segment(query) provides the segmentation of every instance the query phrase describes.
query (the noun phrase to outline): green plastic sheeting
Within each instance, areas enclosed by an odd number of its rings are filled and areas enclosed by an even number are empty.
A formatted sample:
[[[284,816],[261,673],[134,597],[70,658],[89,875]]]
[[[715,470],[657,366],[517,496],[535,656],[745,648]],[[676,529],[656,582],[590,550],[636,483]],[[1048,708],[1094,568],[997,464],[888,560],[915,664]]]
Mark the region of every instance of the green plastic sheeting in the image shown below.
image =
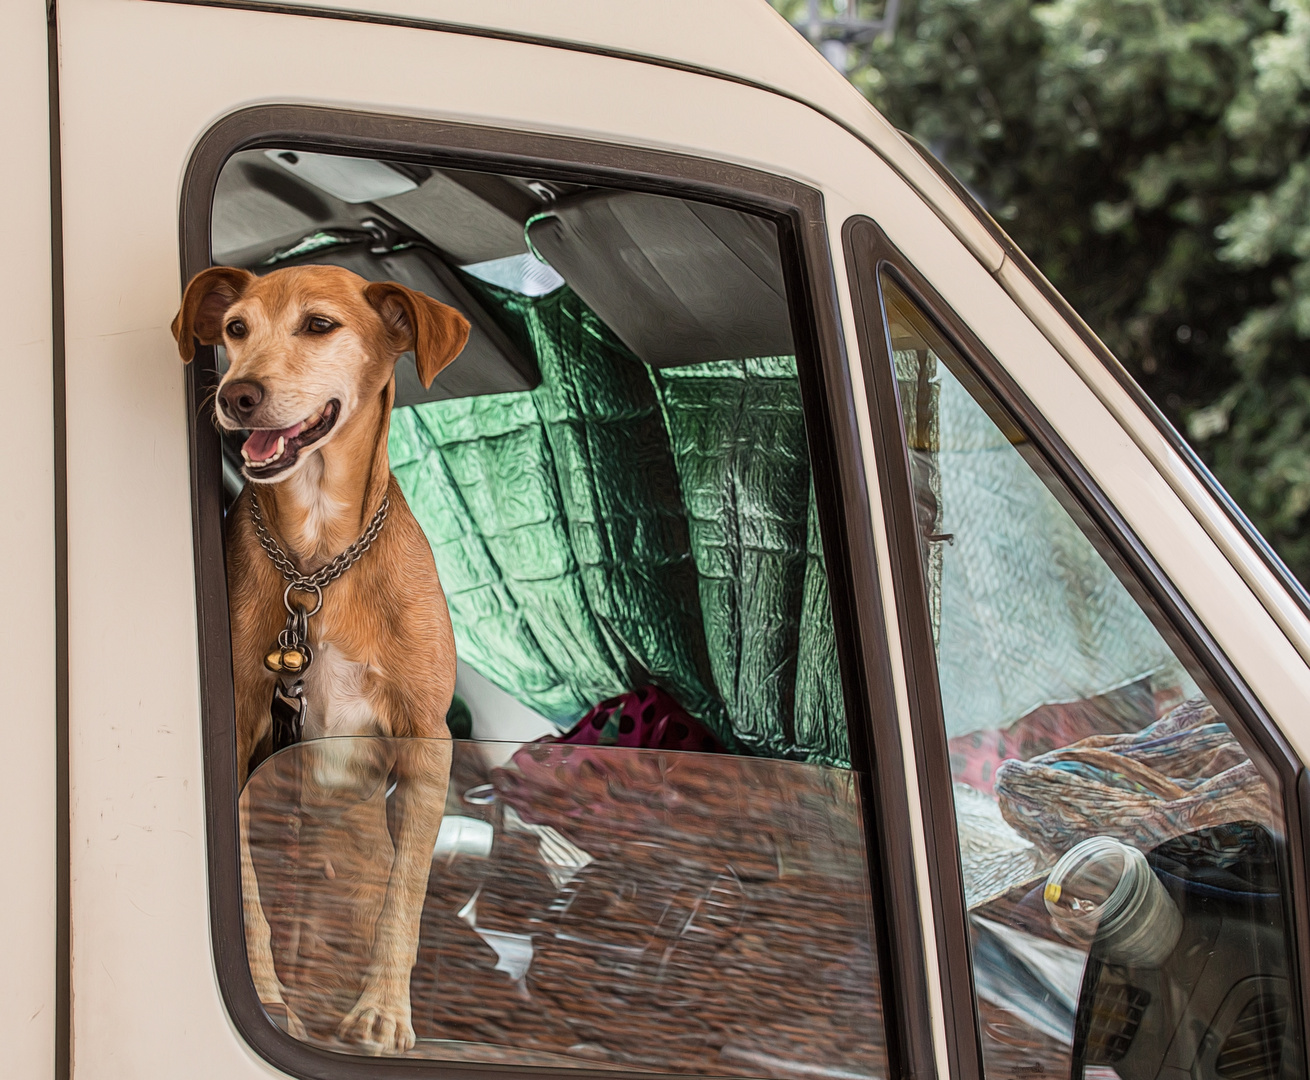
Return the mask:
[[[769,358],[653,370],[637,360],[567,286],[543,297],[531,298],[468,280],[518,344],[537,357],[543,380],[534,391],[432,402],[395,410],[389,442],[393,471],[430,541],[449,603],[461,660],[563,728],[603,698],[649,683],[662,686],[732,749],[839,764],[849,761],[847,734],[794,358]]]
[[[795,714],[795,739],[806,760],[845,767],[850,763],[849,739],[830,603],[828,580],[821,543],[813,485],[809,491],[807,519],[807,554],[798,639],[798,663]]]
[[[782,357],[704,363],[652,371],[663,405],[690,527],[691,550],[698,570],[701,610],[714,678],[738,738],[749,747],[770,756],[846,757],[845,727],[836,667],[828,671],[825,655],[835,659],[826,585],[815,525],[815,570],[809,574],[812,486],[795,358]],[[832,694],[824,694],[815,683],[833,677]],[[802,655],[801,637],[825,636],[826,645],[810,640]],[[827,737],[833,727],[840,729],[840,739]],[[812,594],[805,605],[807,578]]]

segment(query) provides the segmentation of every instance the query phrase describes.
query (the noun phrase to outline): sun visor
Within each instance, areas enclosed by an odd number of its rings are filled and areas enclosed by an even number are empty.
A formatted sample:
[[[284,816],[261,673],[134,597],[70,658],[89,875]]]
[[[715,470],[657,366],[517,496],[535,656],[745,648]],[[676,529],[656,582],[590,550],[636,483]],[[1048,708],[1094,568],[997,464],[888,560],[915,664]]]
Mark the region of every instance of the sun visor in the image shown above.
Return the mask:
[[[521,223],[527,213],[515,219],[445,173],[436,172],[415,190],[376,200],[376,205],[432,243],[457,264],[476,263],[508,257],[527,251]]]
[[[416,247],[378,254],[371,252],[364,242],[320,249],[299,258],[280,260],[277,268],[293,265],[334,265],[344,267],[371,281],[393,281],[426,294],[459,310],[471,323],[470,339],[459,356],[437,375],[430,388],[424,388],[418,376],[412,353],[405,353],[396,366],[396,407],[430,401],[534,389],[542,379],[535,363],[521,353],[451,270],[435,256]]]
[[[455,171],[446,172],[362,159],[287,150],[240,152],[225,166],[218,181],[212,234],[214,255],[223,264],[254,265],[270,252],[320,228],[353,228],[381,214],[426,241],[448,262],[457,265],[490,261],[527,253],[522,222],[540,209],[543,199],[520,180]]]
[[[654,366],[677,366],[708,361],[794,354],[794,349],[776,229],[772,223],[734,210],[667,197],[627,192],[599,192],[560,202],[528,223],[527,235],[533,247],[639,358]]]

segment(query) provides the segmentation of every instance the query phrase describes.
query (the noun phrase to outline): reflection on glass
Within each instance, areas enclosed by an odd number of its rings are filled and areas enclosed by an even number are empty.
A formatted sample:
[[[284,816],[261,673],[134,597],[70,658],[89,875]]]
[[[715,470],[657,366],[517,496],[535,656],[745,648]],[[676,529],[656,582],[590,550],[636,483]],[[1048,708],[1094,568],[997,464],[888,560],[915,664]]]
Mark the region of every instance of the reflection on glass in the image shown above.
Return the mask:
[[[951,767],[985,1070],[992,1077],[1267,1080],[1304,1076],[1290,987],[1277,803],[1267,781],[1091,540],[1095,535],[1033,448],[930,322],[894,282],[882,281],[907,443]]]
[[[860,806],[849,770],[727,755],[541,742],[515,747],[455,740],[449,797],[433,857],[411,990],[413,1024],[420,1041],[409,1056],[432,1059],[788,1078],[886,1076]],[[279,978],[313,1045],[347,1054],[361,1051],[337,1039],[336,1028],[358,995],[388,874],[395,814],[383,777],[372,791],[331,792],[312,780],[328,761],[387,756],[382,738],[348,738],[300,743],[270,758],[254,774],[240,797],[249,813],[251,845]]]

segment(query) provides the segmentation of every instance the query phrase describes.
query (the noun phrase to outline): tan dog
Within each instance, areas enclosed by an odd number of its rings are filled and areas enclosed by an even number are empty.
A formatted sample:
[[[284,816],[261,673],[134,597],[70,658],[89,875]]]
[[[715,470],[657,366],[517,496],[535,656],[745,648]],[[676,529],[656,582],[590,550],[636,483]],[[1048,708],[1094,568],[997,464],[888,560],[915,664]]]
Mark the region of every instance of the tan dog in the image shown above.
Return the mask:
[[[454,691],[456,661],[452,627],[429,545],[390,472],[387,445],[396,359],[411,348],[425,386],[464,347],[470,324],[455,310],[395,283],[370,283],[341,267],[311,266],[282,269],[259,278],[242,269],[215,267],[199,273],[189,284],[172,328],[183,361],[193,359],[195,343],[225,345],[230,366],[217,391],[216,412],[223,429],[253,431],[242,447],[248,484],[228,516],[227,545],[239,782],[243,787],[254,758],[270,751],[270,703],[276,678],[263,661],[287,621],[283,576],[261,547],[251,517],[251,486],[256,484],[263,522],[303,573],[311,573],[351,546],[368,526],[386,495],[390,505],[384,526],[368,553],[322,592],[322,608],[308,623],[314,658],[305,675],[305,739],[357,735],[414,737],[413,744],[360,739],[307,745],[307,783],[324,796],[372,791],[394,770],[395,853],[372,931],[371,959],[357,1003],[340,1024],[339,1035],[379,1053],[401,1053],[414,1046],[408,987],[434,845],[444,808],[451,756],[445,717]],[[304,1027],[286,1003],[274,966],[270,939],[248,843],[248,815],[243,804],[241,831],[243,902],[250,967],[258,994],[271,1012],[285,1011],[289,1030],[303,1039]]]

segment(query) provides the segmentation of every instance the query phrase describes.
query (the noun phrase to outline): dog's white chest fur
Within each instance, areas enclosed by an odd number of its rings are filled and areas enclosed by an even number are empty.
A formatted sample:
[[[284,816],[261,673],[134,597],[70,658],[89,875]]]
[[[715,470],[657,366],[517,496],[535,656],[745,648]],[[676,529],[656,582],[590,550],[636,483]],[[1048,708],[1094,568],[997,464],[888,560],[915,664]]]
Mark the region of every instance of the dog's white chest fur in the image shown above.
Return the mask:
[[[319,789],[342,791],[357,789],[368,777],[367,765],[372,756],[369,747],[347,736],[373,736],[381,734],[382,727],[366,691],[367,665],[347,659],[340,650],[329,642],[322,642],[315,646],[314,660],[305,678],[307,712],[303,735],[312,749],[305,758]]]
[[[332,642],[322,642],[315,646],[314,659],[304,680],[308,705],[304,734],[307,739],[347,736],[376,735],[383,733],[374,708],[366,692],[368,665],[347,659]]]
[[[330,522],[347,513],[349,509],[348,504],[332,497],[328,486],[323,483],[324,465],[321,454],[314,454],[305,462],[303,467],[285,482],[292,500],[303,514],[303,537],[313,546],[317,546]]]

